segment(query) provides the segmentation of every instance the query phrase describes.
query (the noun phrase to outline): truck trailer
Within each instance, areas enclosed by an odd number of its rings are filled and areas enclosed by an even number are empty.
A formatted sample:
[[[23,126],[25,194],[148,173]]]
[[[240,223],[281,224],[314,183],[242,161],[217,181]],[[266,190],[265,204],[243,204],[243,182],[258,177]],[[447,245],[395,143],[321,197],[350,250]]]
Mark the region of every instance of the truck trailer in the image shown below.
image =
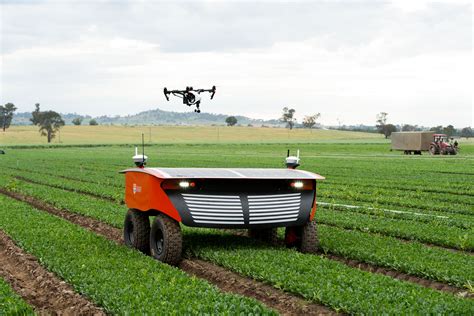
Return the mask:
[[[426,131],[419,131],[417,132],[395,132],[391,134],[391,150],[395,150],[404,151],[404,154],[408,155],[412,154],[421,155],[422,151],[427,151],[433,155],[456,155],[458,151],[458,146],[457,142],[449,142],[448,136],[444,134],[435,134],[434,132]]]

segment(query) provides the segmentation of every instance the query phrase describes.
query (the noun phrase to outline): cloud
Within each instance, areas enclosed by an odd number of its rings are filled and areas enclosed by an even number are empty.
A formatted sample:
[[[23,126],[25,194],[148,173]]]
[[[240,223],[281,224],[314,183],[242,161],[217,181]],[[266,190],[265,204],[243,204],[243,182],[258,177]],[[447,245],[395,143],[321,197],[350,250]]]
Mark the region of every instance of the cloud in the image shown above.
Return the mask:
[[[118,2],[99,1],[63,4],[56,2],[14,5],[2,3],[2,51],[0,99],[14,102],[22,110],[30,110],[36,102],[63,112],[80,112],[94,115],[133,113],[158,106],[170,110],[188,110],[177,101],[164,102],[162,87],[178,88],[190,85],[201,87],[218,86],[218,93],[212,102],[202,101],[204,111],[234,114],[254,114],[265,118],[278,117],[283,106],[295,106],[299,117],[321,111],[323,123],[336,123],[338,117],[346,123],[373,123],[376,112],[387,111],[392,122],[433,125],[441,124],[472,125],[472,57],[470,4],[426,4],[415,9],[405,9],[386,3],[334,2],[287,3],[211,2],[196,3]]]

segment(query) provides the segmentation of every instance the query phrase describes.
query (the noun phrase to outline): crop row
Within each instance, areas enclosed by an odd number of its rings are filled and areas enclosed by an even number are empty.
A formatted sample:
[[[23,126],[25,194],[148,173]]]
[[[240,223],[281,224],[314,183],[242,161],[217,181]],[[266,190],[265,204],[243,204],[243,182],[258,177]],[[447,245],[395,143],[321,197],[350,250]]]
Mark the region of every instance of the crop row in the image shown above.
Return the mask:
[[[422,223],[418,223],[407,220],[399,220],[381,217],[377,217],[349,212],[328,212],[323,211],[318,213],[318,220],[330,224],[342,227],[382,233],[392,236],[421,241],[454,248],[472,250],[474,246],[473,236],[468,231],[439,222],[432,222],[428,224]],[[32,175],[21,171],[20,175],[39,182],[70,190],[80,190],[111,198],[113,196],[105,191],[101,191],[101,184],[93,184],[61,179],[49,176],[43,176],[39,181]],[[76,195],[67,202],[71,206],[81,202],[81,196]],[[47,201],[54,204],[54,198]],[[106,217],[107,212],[100,217],[102,218]],[[112,195],[118,197],[118,193]],[[322,210],[328,209],[323,206]]]
[[[318,222],[333,225],[344,228],[355,229],[366,232],[373,232],[409,240],[416,240],[427,243],[464,250],[474,250],[474,234],[472,229],[468,230],[441,224],[427,223],[387,218],[349,212],[333,211],[325,207],[320,207],[318,211],[317,218]]]
[[[79,181],[72,180],[59,178],[54,176],[44,175],[38,177],[34,172],[26,171],[11,170],[7,170],[5,173],[15,177],[21,178],[42,184],[49,185],[54,187],[61,188],[68,190],[80,192],[85,192],[94,195],[99,196],[119,202],[122,200],[123,194],[123,189],[121,190],[117,188],[110,187],[101,183],[87,183]]]
[[[78,181],[72,179],[63,179],[52,173],[45,175],[43,173],[39,180],[36,172],[14,169],[16,170],[8,170],[9,174],[24,177],[31,180],[71,190],[87,192],[91,194],[103,196],[103,197],[120,201],[122,197],[123,187],[109,186],[110,176],[105,175],[97,176],[95,179],[87,181],[82,179]],[[462,214],[449,213],[449,221],[444,221],[446,225],[453,225],[460,227],[472,227],[474,223],[472,217]],[[331,191],[336,193],[339,197],[336,199],[330,199],[324,195],[325,190],[321,188],[318,190],[319,198],[325,201],[329,201],[341,203],[355,203],[349,198],[354,197],[350,194],[344,195],[338,187],[334,187]],[[378,206],[382,208],[387,206],[376,198],[381,194],[372,194],[366,198],[371,200],[367,206]],[[412,216],[411,220],[424,221],[426,222],[429,217]],[[427,214],[440,215],[447,214],[443,212],[426,211]],[[411,203],[412,207],[418,207],[417,200],[413,199]],[[381,214],[379,211],[379,215],[390,217],[393,215],[389,213]],[[409,218],[405,215],[398,218]],[[357,201],[355,204],[362,203]],[[123,175],[119,175],[123,179]],[[405,206],[403,209],[407,209]]]
[[[433,194],[433,197],[437,197],[437,194],[441,194],[446,197],[450,195],[466,197],[466,198],[474,196],[474,191],[469,191],[465,185],[461,187],[454,187],[445,188],[433,187],[431,182],[427,180],[423,181],[416,180],[416,181],[411,180],[407,182],[403,182],[403,178],[395,180],[389,181],[385,179],[369,178],[353,178],[343,174],[337,175],[332,173],[331,176],[325,183],[331,183],[357,187],[362,188],[368,188],[368,190],[372,190],[382,188],[397,191],[406,191],[421,192]]]
[[[307,299],[325,304],[343,312],[352,313],[376,314],[380,313],[391,314],[413,314],[448,313],[461,314],[474,312],[474,301],[461,299],[449,294],[439,292],[406,282],[396,280],[386,276],[365,272],[319,256],[307,255],[283,248],[269,248],[258,244],[247,238],[239,238],[222,233],[202,230],[194,230],[188,238],[189,250],[194,255],[225,267],[236,272],[274,285],[287,291],[301,295]]]
[[[12,290],[8,283],[7,283],[0,277],[0,315],[34,315],[33,309],[20,297]]]
[[[442,225],[455,227],[463,229],[470,229],[474,228],[474,221],[472,216],[459,214],[449,214],[437,212],[430,212],[424,211],[421,213],[414,210],[407,209],[399,210],[393,210],[380,207],[380,206],[376,208],[368,205],[364,206],[360,205],[350,205],[351,201],[347,200],[345,201],[338,200],[339,203],[332,199],[329,203],[320,201],[319,205],[326,209],[335,210],[346,213],[357,213],[393,219],[405,220],[414,222],[429,223],[437,226]]]
[[[421,199],[411,198],[413,199],[406,199],[402,196],[394,196],[387,192],[386,194],[373,194],[373,192],[363,192],[351,190],[352,189],[337,188],[337,190],[331,190],[331,191],[320,189],[318,192],[320,198],[324,200],[350,200],[352,203],[357,202],[360,204],[367,204],[371,206],[376,206],[380,207],[383,206],[387,208],[393,207],[402,208],[407,208],[421,210],[436,211],[448,214],[452,213],[457,214],[474,215],[474,210],[472,206],[460,204],[455,207],[451,204],[447,203],[439,203],[435,204],[429,203],[420,203]]]
[[[319,225],[318,231],[319,233],[321,246],[325,252],[339,255],[343,257],[350,258],[388,268],[424,278],[452,284],[460,287],[469,288],[473,281],[474,271],[474,259],[471,255],[455,253],[440,249],[427,247],[424,245],[416,242],[404,243],[397,239],[385,236],[372,235],[356,231],[349,231],[339,228],[323,225]]]
[[[202,280],[187,276],[184,272],[161,263],[126,247],[117,245],[112,242],[74,225],[64,220],[36,210],[22,203],[0,196],[1,207],[0,212],[3,219],[0,223],[0,227],[28,252],[40,258],[42,263],[51,271],[55,273],[73,286],[75,290],[87,296],[110,313],[119,314],[181,314],[196,313],[215,314],[232,312],[238,314],[270,314],[271,312],[259,303],[251,299],[223,293]]]
[[[433,205],[438,204],[455,206],[462,205],[470,205],[472,210],[473,203],[473,196],[459,195],[444,192],[440,193],[426,192],[420,189],[400,190],[394,188],[378,186],[367,186],[362,183],[342,183],[336,182],[331,179],[322,183],[325,191],[333,191],[334,189],[359,193],[370,193],[379,196],[401,197],[407,200],[418,199],[422,199],[428,202],[428,205]]]
[[[354,197],[362,202],[373,203],[376,199],[388,206],[392,205],[419,209],[447,211],[451,209],[455,210],[472,211],[472,207],[467,206],[464,200],[452,200],[448,203],[436,194],[427,195],[424,203],[420,203],[420,199],[417,194],[425,189],[454,190],[472,190],[471,182],[472,176],[453,176],[449,174],[440,174],[435,184],[432,180],[438,169],[426,170],[426,159],[396,159],[388,158],[372,159],[361,158],[341,159],[329,159],[316,157],[304,161],[304,169],[321,173],[328,177],[328,182],[321,182],[320,189],[321,196],[331,196],[335,191],[348,190],[344,195],[335,197],[337,199]],[[35,163],[21,164],[22,168],[26,166],[32,170],[42,170],[46,165],[53,174],[56,168],[64,175],[74,169],[73,177],[80,176],[82,167],[91,169],[82,180],[88,179],[93,182],[99,182],[107,188],[111,182],[117,188],[122,178],[116,172],[129,164],[129,148],[112,147],[96,149],[99,153],[93,157],[76,149],[56,150],[52,153],[45,152],[39,153],[43,160]],[[218,149],[211,146],[183,146],[192,153],[185,155],[176,155],[173,147],[165,146],[155,158],[162,166],[184,166],[207,167],[211,165],[217,167],[221,166],[252,167],[275,167],[281,163],[281,158],[275,155],[262,158],[258,153],[253,152],[249,146],[242,146],[224,159],[216,161],[212,152]],[[443,171],[466,169],[466,161],[461,162],[450,160],[448,164],[440,160],[430,159],[429,165],[439,165]],[[406,186],[419,189],[412,192],[413,198],[408,199],[403,197],[408,191],[397,191],[396,186]],[[382,183],[387,186],[384,191],[377,194],[382,187],[376,188],[358,187],[358,184],[378,185]],[[263,152],[278,146],[251,146]],[[38,150],[34,151],[27,151],[27,155],[38,156]],[[49,155],[60,155],[60,159],[48,160]],[[314,150],[314,146],[306,146],[309,154]],[[242,162],[241,156],[253,153],[249,157]],[[344,188],[346,184],[350,185],[350,189]],[[382,176],[374,177],[374,173]],[[386,163],[388,159],[393,163]],[[210,157],[205,157],[208,152]],[[149,149],[154,151],[155,147]]]
[[[466,254],[456,253],[447,250],[423,246],[425,245],[415,242],[404,242],[391,237],[377,235],[325,226],[320,232],[321,244],[325,251],[337,254],[341,254],[345,257],[386,267],[403,272],[427,278],[457,285],[462,287],[472,281],[474,262],[474,257]],[[73,212],[92,217],[116,227],[122,227],[126,208],[113,203],[74,193],[18,181],[12,186],[17,190],[52,204],[59,208],[63,208]],[[342,236],[347,242],[335,243],[329,242],[336,236]],[[450,262],[449,266],[445,262]]]
[[[4,202],[9,211],[4,212],[9,223],[0,224],[14,239],[19,240],[28,251],[39,256],[49,268],[110,312],[123,312],[132,310],[137,313],[148,311],[165,313],[173,307],[175,313],[196,311],[217,313],[230,310],[234,313],[261,313],[265,311],[259,306],[243,300],[236,302],[237,298],[226,295],[227,300],[224,304],[222,294],[214,294],[208,285],[194,278],[182,280],[178,270],[165,266],[124,247],[118,246],[58,218],[30,209],[19,203],[9,200]],[[210,230],[201,229],[186,231],[187,251],[239,273],[271,284],[277,287],[302,296],[311,301],[321,303],[343,312],[366,314],[373,312],[375,308],[386,313],[471,313],[474,309],[474,302],[381,275],[364,272],[318,256],[306,255],[283,248],[269,248],[246,238],[217,234]],[[200,286],[209,287],[204,294]],[[61,236],[68,236],[66,243]],[[48,231],[43,233],[44,227],[48,227]],[[207,302],[214,302],[210,307]]]
[[[389,207],[395,205],[398,207],[421,209],[431,211],[436,209],[439,213],[443,213],[451,209],[455,212],[465,214],[472,214],[472,203],[471,198],[446,194],[433,194],[416,191],[400,191],[375,188],[371,191],[362,191],[358,184],[351,187],[347,184],[343,185],[326,181],[319,185],[319,195],[324,199],[334,199],[340,202],[343,199],[349,199],[353,202],[363,202],[384,205]],[[95,194],[101,194],[109,198],[120,199],[123,183],[123,176],[116,173],[97,173],[93,175],[84,175],[76,174],[73,176],[67,175],[67,170],[71,168],[67,168],[62,172],[57,169],[49,172],[44,170],[39,172],[43,175],[42,180],[48,180],[48,184],[61,185],[64,180],[60,177],[66,177],[70,182],[74,183],[74,187]],[[11,172],[15,172],[19,175],[28,176],[36,178],[38,171],[34,169],[27,170],[18,168],[14,168]],[[421,205],[419,203],[419,199],[423,199],[429,201]]]

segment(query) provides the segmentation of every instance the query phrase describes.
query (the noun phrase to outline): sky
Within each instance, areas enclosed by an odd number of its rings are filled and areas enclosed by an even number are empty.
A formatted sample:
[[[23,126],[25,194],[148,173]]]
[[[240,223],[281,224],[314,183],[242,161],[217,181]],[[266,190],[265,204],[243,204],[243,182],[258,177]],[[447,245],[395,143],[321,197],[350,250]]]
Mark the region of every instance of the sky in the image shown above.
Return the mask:
[[[180,112],[193,111],[176,99],[166,101],[162,92],[165,86],[169,89],[218,87],[213,101],[204,96],[201,106],[203,112],[233,114],[265,119],[278,118],[284,106],[294,108],[299,122],[306,115],[321,113],[320,123],[327,125],[348,124],[375,124],[377,112],[388,112],[388,123],[399,124],[473,126],[473,34],[471,1],[368,1],[152,1],[44,1],[0,0],[0,104],[11,102],[17,106],[19,112],[32,111],[36,102],[44,109],[93,115],[127,115],[155,108]]]

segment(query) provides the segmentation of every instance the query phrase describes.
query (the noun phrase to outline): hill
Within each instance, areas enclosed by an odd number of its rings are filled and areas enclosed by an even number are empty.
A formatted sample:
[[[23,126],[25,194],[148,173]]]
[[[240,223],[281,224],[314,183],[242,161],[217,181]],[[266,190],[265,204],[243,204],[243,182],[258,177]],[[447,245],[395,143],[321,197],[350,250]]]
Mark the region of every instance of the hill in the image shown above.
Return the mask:
[[[229,115],[222,114],[206,113],[182,112],[165,111],[158,108],[142,112],[137,114],[124,116],[106,116],[94,117],[99,124],[104,125],[225,125],[225,120]],[[255,119],[243,116],[236,116],[238,124],[247,126],[249,124],[257,126],[265,125],[278,126],[282,124],[277,119],[271,120],[267,120]],[[12,123],[14,125],[30,125],[31,112],[15,113]],[[72,119],[79,117],[83,118],[83,124],[87,125],[89,120],[93,118],[89,115],[84,115],[73,113],[60,113],[67,125],[72,125]]]

